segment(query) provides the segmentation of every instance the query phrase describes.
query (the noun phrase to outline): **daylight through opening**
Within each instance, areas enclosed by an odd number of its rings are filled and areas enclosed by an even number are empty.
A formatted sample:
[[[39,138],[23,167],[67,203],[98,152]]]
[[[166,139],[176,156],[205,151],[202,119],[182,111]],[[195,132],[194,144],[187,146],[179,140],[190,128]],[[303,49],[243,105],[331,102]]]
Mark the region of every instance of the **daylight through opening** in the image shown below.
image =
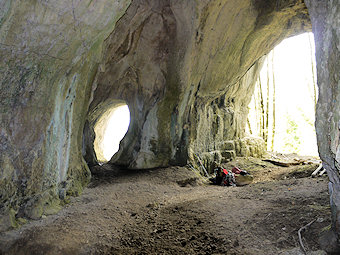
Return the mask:
[[[119,149],[120,142],[124,137],[128,130],[130,122],[130,112],[128,107],[125,103],[121,103],[116,105],[105,112],[97,122],[94,127],[94,129],[96,136],[94,143],[94,148],[97,158],[98,162],[103,163],[108,162],[112,157]]]
[[[250,135],[262,137],[266,141],[268,151],[272,151],[286,153],[296,153],[302,155],[318,156],[318,152],[316,140],[316,136],[314,124],[315,120],[315,110],[318,93],[316,74],[315,53],[314,39],[312,33],[305,33],[284,40],[268,54],[265,60],[257,82],[252,100],[249,106],[249,111],[247,129]]]

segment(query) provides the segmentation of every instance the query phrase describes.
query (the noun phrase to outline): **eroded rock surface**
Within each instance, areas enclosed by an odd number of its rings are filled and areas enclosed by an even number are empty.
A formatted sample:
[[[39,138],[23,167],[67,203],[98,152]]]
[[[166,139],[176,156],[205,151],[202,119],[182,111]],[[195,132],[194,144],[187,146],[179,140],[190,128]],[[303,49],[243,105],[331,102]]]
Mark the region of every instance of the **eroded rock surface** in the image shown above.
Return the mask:
[[[116,99],[122,99],[127,102],[131,111],[131,123],[128,133],[121,144],[121,149],[111,161],[132,168],[150,168],[175,164],[186,164],[189,157],[193,159],[193,152],[201,154],[211,152],[226,153],[217,147],[224,141],[229,140],[239,141],[243,139],[249,104],[256,79],[262,63],[260,58],[284,38],[311,29],[306,6],[300,1],[281,1],[276,3],[244,1],[185,1],[153,1],[149,3],[145,1],[134,1],[113,32],[105,42],[104,58],[96,78],[93,99],[89,111],[90,116],[93,112],[105,112],[106,106]],[[247,149],[244,141],[242,149],[234,150],[235,155],[261,155],[251,152],[260,149]]]
[[[316,112],[316,128],[319,153],[330,179],[329,186],[331,208],[333,221],[332,230],[335,231],[337,238],[328,238],[336,241],[331,244],[328,243],[324,246],[331,252],[340,253],[340,247],[339,237],[340,231],[340,138],[340,82],[339,78],[340,60],[340,1],[318,1],[308,0],[307,2],[311,15],[316,47],[317,72],[319,91],[319,97]]]
[[[122,141],[120,150],[110,161],[131,168],[148,168],[166,166],[171,164],[182,165],[193,159],[193,153],[206,154],[216,153],[221,159],[241,155],[261,155],[261,144],[244,137],[244,131],[247,109],[261,63],[261,58],[283,39],[311,29],[307,8],[302,0],[265,1],[245,0],[190,1],[162,0],[78,1],[24,1],[13,0],[0,2],[0,121],[0,205],[2,226],[6,228],[19,223],[21,218],[38,218],[43,214],[54,213],[68,196],[78,194],[89,179],[90,173],[86,163],[93,165],[97,163],[93,148],[94,135],[93,130],[96,120],[118,100],[124,100],[130,106],[131,122],[128,133]],[[338,227],[340,202],[339,167],[339,52],[339,1],[327,1],[307,0],[316,37],[318,80],[320,91],[317,126],[320,154],[325,163],[331,177],[332,204],[335,230],[339,233]]]
[[[72,194],[78,194],[89,180],[90,174],[81,154],[82,136],[93,81],[101,56],[102,42],[114,28],[116,22],[125,12],[131,1],[19,1],[1,1],[0,7],[0,139],[0,214],[11,215],[0,219],[3,228],[18,224],[16,220],[23,217],[36,218],[44,214],[53,213],[60,208],[60,199]]]

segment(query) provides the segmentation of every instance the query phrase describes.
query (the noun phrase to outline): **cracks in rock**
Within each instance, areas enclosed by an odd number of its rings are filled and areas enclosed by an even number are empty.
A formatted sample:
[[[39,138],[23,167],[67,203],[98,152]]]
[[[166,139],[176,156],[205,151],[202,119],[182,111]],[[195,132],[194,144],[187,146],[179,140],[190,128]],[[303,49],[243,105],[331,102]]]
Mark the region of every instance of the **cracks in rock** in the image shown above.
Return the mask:
[[[51,55],[50,55],[46,53],[40,53],[36,51],[27,49],[26,50],[22,49],[20,49],[20,47],[16,45],[12,45],[1,43],[0,42],[0,46],[5,46],[3,47],[12,48],[8,50],[13,50],[17,53],[21,54],[22,53],[32,53],[40,57],[47,57],[58,60],[63,61],[66,59],[61,58]]]
[[[128,33],[125,39],[122,44],[121,44],[113,55],[111,59],[111,61],[118,62],[128,55],[131,49],[132,44],[134,37],[134,33],[137,31],[131,32],[130,30],[126,33]]]
[[[245,61],[245,57],[247,50],[246,52],[246,47],[251,40],[256,30],[254,28],[254,31],[249,32],[245,39],[242,46],[241,55],[239,59],[239,66],[243,66],[242,65]],[[257,24],[258,20],[258,16],[256,22]],[[256,24],[255,27],[257,26]]]
[[[79,21],[76,17],[75,13],[74,0],[72,0],[72,14],[74,21],[74,29],[75,33],[77,31],[77,27],[78,27],[81,41],[84,48],[87,49],[87,46],[83,37],[81,27],[79,25]]]
[[[120,61],[130,53],[132,49],[136,48],[142,32],[145,25],[149,20],[152,14],[153,13],[150,13],[137,28],[133,31],[128,30],[126,37],[122,43],[118,46],[116,50],[114,50],[114,54],[110,54],[111,56],[109,61],[112,62],[118,62]],[[112,34],[105,40],[110,40],[110,36],[116,36]],[[111,48],[112,46],[108,43],[107,49]],[[114,30],[113,33],[115,32]]]
[[[197,100],[198,96],[198,92],[201,86],[201,79],[198,84],[197,88],[194,94],[194,98],[196,98]]]

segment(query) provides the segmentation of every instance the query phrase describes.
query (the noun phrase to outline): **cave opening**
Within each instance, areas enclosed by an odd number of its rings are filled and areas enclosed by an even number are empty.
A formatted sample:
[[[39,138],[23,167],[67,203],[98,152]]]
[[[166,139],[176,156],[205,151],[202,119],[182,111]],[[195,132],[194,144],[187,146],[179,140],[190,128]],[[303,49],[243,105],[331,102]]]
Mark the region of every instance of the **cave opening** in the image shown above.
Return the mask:
[[[255,86],[255,90],[251,101],[249,105],[249,113],[247,123],[247,132],[251,135],[263,138],[266,144],[267,151],[283,153],[295,153],[301,155],[318,156],[318,152],[314,122],[315,122],[315,111],[318,95],[318,91],[316,74],[315,50],[313,33],[310,32],[291,37],[284,40],[278,45],[266,56],[261,70]]]
[[[129,108],[127,104],[122,102],[114,105],[104,112],[98,120],[94,126],[95,138],[93,144],[98,163],[102,164],[108,162],[112,158],[114,154],[118,152],[119,148],[120,141],[123,139],[127,132],[130,124],[130,113]]]

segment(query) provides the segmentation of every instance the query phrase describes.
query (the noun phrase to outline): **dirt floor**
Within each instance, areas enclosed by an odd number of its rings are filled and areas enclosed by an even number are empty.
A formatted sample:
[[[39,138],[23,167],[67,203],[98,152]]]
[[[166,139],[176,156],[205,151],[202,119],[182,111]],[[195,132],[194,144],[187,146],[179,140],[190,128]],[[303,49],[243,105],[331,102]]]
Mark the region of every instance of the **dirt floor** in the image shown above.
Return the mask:
[[[249,158],[239,158],[225,165],[228,168],[235,165],[254,175],[254,183],[241,187],[224,187],[207,184],[194,172],[185,167],[172,167],[163,169],[143,170],[122,170],[105,165],[94,169],[93,180],[80,197],[72,198],[71,202],[57,214],[45,217],[40,220],[31,222],[18,229],[0,234],[0,254],[243,254],[299,254],[298,230],[311,221],[317,219],[308,230],[302,233],[304,243],[308,251],[319,250],[318,235],[330,225],[330,213],[327,186],[327,176],[311,178],[310,174],[318,165],[314,159],[305,164],[286,167],[277,166],[259,159]]]

